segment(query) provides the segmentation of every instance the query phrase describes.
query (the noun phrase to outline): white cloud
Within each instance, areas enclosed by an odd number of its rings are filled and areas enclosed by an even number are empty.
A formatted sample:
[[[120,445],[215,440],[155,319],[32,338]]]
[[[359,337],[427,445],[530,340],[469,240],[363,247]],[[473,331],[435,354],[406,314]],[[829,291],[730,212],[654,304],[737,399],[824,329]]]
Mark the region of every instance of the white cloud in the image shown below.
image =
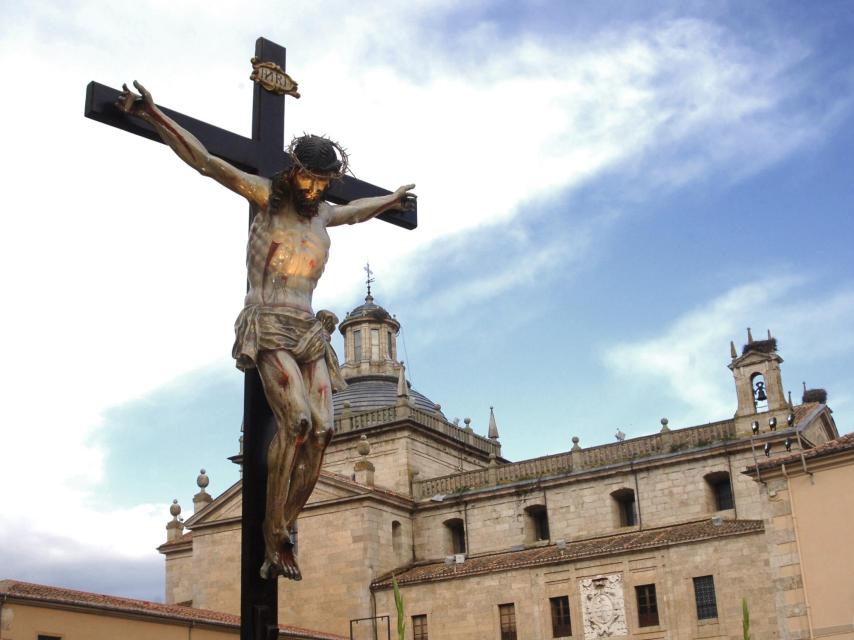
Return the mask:
[[[0,532],[24,525],[41,532],[54,531],[57,515],[31,507],[49,496],[71,523],[62,534],[117,554],[149,552],[153,542],[146,534],[111,547],[102,530],[161,531],[165,510],[155,515],[150,506],[105,512],[91,507],[90,498],[103,478],[104,451],[91,443],[106,408],[139,397],[167,381],[219,358],[230,347],[232,322],[241,302],[246,214],[243,202],[185,167],[164,148],[81,118],[83,87],[91,78],[115,86],[138,77],[162,104],[247,135],[249,107],[248,61],[252,39],[260,32],[289,45],[289,66],[305,97],[288,103],[288,132],[324,131],[340,139],[353,151],[353,166],[360,177],[389,186],[416,180],[420,197],[420,228],[412,234],[378,223],[334,231],[332,259],[318,293],[318,306],[347,306],[368,257],[389,289],[410,284],[429,247],[488,225],[507,225],[531,207],[618,167],[633,166],[656,187],[674,185],[723,167],[735,172],[773,160],[818,134],[823,123],[781,109],[796,89],[785,72],[804,53],[799,46],[757,51],[717,27],[698,20],[681,20],[603,32],[569,45],[541,42],[536,34],[519,34],[509,42],[489,27],[444,36],[420,26],[456,6],[452,3],[313,3],[260,3],[249,10],[211,12],[207,3],[169,3],[153,0],[127,8],[115,3],[38,4],[9,18],[0,41],[0,73],[15,80],[16,99],[4,101],[5,148],[0,167],[9,187],[0,192],[0,260],[7,310],[2,320],[6,361],[0,381],[10,397],[3,408],[4,429],[0,481],[18,490],[6,494]],[[531,269],[476,273],[447,296],[485,299],[521,278],[531,278]],[[671,376],[685,368],[650,349],[646,358]],[[745,152],[741,140],[763,122],[762,143]],[[794,120],[800,126],[788,139],[777,134]],[[564,258],[570,261],[584,254],[584,242]],[[553,255],[545,251],[537,260],[546,264]]]
[[[732,339],[739,350],[745,339],[745,327],[752,326],[755,338],[763,338],[767,327],[779,339],[782,353],[789,363],[784,371],[784,383],[797,400],[800,384],[796,371],[814,362],[854,351],[854,339],[851,334],[851,319],[854,315],[854,289],[845,289],[830,293],[809,290],[810,281],[799,277],[781,277],[755,281],[735,287],[706,303],[684,313],[665,325],[659,335],[634,341],[623,342],[607,349],[603,355],[604,361],[621,379],[623,384],[642,389],[663,385],[668,394],[682,402],[685,407],[679,423],[694,424],[707,421],[710,417],[725,417],[733,412],[732,376],[722,365],[730,360],[728,344]]]

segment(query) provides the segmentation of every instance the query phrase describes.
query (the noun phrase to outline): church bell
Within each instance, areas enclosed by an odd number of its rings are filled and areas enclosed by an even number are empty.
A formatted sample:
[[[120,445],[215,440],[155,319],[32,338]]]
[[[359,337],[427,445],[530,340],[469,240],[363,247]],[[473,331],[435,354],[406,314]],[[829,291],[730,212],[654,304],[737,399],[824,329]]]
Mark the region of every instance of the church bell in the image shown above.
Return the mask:
[[[756,402],[762,402],[767,400],[767,395],[766,395],[764,382],[758,381],[755,386],[756,388],[755,392]]]

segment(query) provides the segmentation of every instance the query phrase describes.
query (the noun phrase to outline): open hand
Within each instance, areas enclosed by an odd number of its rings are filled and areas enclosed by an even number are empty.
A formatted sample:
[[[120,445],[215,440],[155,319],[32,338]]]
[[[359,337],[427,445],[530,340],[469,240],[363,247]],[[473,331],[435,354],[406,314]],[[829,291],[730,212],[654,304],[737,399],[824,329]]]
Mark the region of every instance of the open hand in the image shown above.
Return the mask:
[[[151,110],[154,106],[154,102],[150,93],[137,81],[133,81],[133,85],[141,94],[136,94],[128,88],[127,84],[123,84],[123,90],[120,94],[116,106],[123,112],[138,116],[142,115]]]
[[[415,206],[416,195],[409,192],[416,187],[414,183],[401,186],[394,193],[395,198],[400,204],[401,210],[406,211],[413,210]]]

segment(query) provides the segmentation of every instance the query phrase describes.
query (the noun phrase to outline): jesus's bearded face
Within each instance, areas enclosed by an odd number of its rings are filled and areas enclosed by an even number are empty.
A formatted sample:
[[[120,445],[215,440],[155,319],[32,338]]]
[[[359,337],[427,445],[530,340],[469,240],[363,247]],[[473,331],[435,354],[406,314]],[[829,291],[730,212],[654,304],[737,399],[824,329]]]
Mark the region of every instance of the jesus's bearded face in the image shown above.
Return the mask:
[[[290,179],[293,202],[298,213],[305,217],[312,217],[317,214],[319,205],[324,200],[331,178],[311,173],[302,169],[296,169],[291,175]]]

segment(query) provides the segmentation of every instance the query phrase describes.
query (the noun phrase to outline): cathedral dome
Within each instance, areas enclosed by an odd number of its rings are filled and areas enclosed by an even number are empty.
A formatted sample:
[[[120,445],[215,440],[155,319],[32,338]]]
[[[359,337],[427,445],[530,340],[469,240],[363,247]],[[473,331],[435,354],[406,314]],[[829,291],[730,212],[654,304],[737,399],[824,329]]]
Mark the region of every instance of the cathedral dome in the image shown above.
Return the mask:
[[[348,388],[334,393],[332,398],[335,417],[340,416],[344,410],[344,403],[349,402],[351,412],[361,412],[395,405],[398,400],[397,390],[398,386],[397,379],[386,376],[364,376],[348,380]],[[410,386],[409,390],[410,398],[416,409],[433,413],[436,409],[434,402]]]

